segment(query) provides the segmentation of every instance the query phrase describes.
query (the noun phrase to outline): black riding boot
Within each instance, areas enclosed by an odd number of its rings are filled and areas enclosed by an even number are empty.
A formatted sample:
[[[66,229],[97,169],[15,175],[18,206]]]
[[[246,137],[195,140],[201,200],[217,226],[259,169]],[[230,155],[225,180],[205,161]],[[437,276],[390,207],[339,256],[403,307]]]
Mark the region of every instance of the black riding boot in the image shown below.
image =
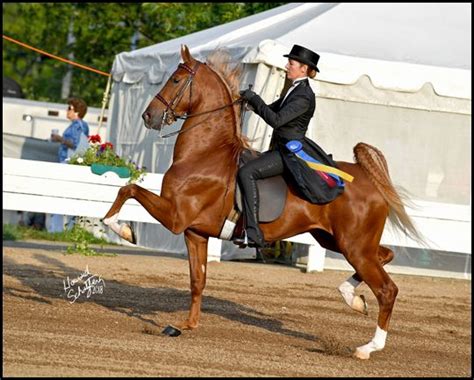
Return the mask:
[[[258,190],[256,180],[250,179],[248,187],[252,189],[250,193],[246,192],[244,203],[251,203],[251,207],[246,206],[246,230],[248,241],[248,247],[257,247],[261,248],[264,247],[264,238],[262,233],[259,227],[258,221],[259,199]]]
[[[246,229],[248,240],[248,245],[255,247],[264,247],[264,237],[259,227],[258,221],[259,205],[259,197],[257,184],[257,180],[280,174],[283,172],[283,163],[279,152],[271,151],[265,153],[258,158],[249,162],[240,169],[238,174],[238,178],[243,195],[243,207],[246,220]]]

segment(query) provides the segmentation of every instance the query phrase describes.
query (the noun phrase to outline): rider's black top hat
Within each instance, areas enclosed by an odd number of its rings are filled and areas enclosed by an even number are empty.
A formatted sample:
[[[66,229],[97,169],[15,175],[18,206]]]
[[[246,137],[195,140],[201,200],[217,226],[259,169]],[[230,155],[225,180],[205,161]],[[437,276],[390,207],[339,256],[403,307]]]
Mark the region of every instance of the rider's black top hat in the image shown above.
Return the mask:
[[[304,47],[294,44],[289,54],[284,55],[284,57],[287,57],[308,65],[313,68],[318,72],[319,72],[317,65],[320,56],[316,53]]]

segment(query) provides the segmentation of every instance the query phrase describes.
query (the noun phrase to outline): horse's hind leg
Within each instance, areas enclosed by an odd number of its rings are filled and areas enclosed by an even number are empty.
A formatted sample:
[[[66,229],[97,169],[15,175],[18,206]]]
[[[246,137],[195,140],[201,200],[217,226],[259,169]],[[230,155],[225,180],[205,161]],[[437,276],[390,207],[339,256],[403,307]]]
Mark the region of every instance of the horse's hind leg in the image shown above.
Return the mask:
[[[368,305],[363,295],[356,295],[355,290],[362,282],[361,278],[355,273],[340,285],[338,289],[347,305],[352,309],[365,315],[368,315]],[[383,246],[379,246],[378,251],[378,257],[380,262],[382,266],[386,264],[392,260],[395,254],[388,248]]]
[[[378,248],[378,256],[379,260],[382,265],[383,266],[390,262],[391,262],[394,257],[394,252],[388,248],[384,246],[380,245]]]
[[[128,199],[133,198],[137,200],[150,214],[168,229],[172,230],[171,216],[175,214],[172,209],[170,202],[163,198],[135,184],[131,184],[120,188],[117,197],[109,210],[103,220],[104,224],[108,225],[113,231],[126,240],[135,244],[135,237],[130,226],[118,223],[118,213],[123,205]]]
[[[385,271],[383,267],[377,251],[377,255],[373,257],[369,257],[370,251],[364,252],[353,252],[345,256],[353,267],[354,267],[359,278],[367,284],[376,297],[379,305],[379,311],[377,327],[373,339],[368,343],[357,348],[354,355],[358,358],[363,359],[369,359],[371,352],[382,350],[384,348],[388,329],[391,316],[396,297],[398,293],[398,288]],[[381,250],[389,257],[388,249],[385,248]]]
[[[352,309],[365,315],[368,315],[368,305],[363,295],[355,295],[355,289],[363,282],[357,274],[354,274],[341,284],[338,288],[339,291],[347,305]]]
[[[354,274],[341,284],[338,289],[347,305],[352,309],[363,314],[368,315],[368,307],[366,302],[364,296],[355,295],[355,290],[363,281],[355,274]],[[319,229],[316,229],[310,232],[319,244],[325,248],[330,249],[334,251],[340,251],[340,249],[335,242],[334,237],[324,231]]]

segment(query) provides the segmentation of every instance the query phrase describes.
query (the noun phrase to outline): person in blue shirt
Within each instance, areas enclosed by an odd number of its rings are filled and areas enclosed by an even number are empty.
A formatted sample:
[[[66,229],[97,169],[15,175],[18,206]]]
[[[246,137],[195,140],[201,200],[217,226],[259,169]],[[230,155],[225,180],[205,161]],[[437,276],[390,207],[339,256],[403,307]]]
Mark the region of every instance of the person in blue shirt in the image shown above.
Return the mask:
[[[89,126],[83,119],[87,111],[87,105],[84,100],[77,98],[72,98],[68,100],[67,118],[71,120],[71,124],[67,127],[62,136],[58,135],[51,135],[51,140],[55,142],[60,142],[61,144],[58,152],[59,162],[64,163],[68,157],[68,149],[76,149],[79,143],[81,134],[82,132],[87,137],[89,137]]]
[[[62,136],[58,134],[51,134],[51,141],[61,143],[58,152],[58,158],[60,163],[67,163],[69,149],[76,150],[80,141],[82,132],[88,139],[89,135],[89,126],[83,119],[87,112],[87,105],[84,100],[77,98],[72,98],[68,100],[67,117],[72,123],[65,129]],[[50,227],[48,229],[49,232],[61,232],[64,230],[63,221],[63,215],[56,214],[52,214]],[[67,228],[71,229],[75,222],[75,216],[67,216]]]

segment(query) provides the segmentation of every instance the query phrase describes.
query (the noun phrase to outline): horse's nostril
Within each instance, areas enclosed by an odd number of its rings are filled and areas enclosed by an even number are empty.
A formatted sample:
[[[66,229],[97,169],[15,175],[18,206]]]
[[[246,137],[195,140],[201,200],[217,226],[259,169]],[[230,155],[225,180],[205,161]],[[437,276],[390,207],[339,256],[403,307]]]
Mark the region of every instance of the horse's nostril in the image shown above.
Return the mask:
[[[148,123],[150,119],[150,116],[148,112],[144,112],[142,115],[143,120],[144,118],[145,123]]]

